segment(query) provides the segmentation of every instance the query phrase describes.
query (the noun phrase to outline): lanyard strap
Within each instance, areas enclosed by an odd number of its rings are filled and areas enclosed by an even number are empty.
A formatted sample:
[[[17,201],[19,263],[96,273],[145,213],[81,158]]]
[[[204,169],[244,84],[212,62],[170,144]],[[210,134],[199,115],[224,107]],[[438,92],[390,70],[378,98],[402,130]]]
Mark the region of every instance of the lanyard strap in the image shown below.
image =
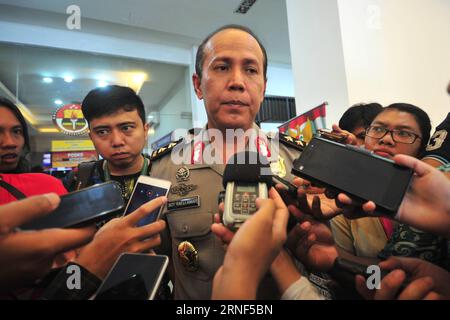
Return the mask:
[[[107,166],[107,162],[106,159],[103,163],[103,168],[105,179],[105,181],[107,181],[111,180],[111,176],[109,170]],[[140,173],[140,175],[144,175],[147,173],[149,164],[148,161],[149,161],[145,156],[144,158],[144,163]]]

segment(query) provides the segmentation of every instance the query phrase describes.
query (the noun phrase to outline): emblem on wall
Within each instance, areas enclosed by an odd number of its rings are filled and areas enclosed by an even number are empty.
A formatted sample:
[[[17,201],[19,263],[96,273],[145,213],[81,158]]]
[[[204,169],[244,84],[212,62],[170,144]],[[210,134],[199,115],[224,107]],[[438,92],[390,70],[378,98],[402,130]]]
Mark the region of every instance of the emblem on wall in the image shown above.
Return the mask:
[[[68,135],[82,135],[88,132],[88,123],[82,114],[81,105],[77,104],[69,104],[57,109],[53,115],[53,121],[56,127],[62,132]]]

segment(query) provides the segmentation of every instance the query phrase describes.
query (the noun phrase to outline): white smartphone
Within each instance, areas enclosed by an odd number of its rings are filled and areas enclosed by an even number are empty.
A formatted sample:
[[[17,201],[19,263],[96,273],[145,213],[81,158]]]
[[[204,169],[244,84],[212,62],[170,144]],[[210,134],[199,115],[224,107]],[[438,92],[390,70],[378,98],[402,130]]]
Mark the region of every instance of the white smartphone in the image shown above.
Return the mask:
[[[152,255],[144,254],[124,253],[119,257],[110,271],[102,283],[93,300],[152,300],[157,292],[163,276],[168,264],[168,257],[163,255]]]
[[[167,196],[169,191],[171,187],[171,182],[166,180],[158,179],[147,176],[141,175],[138,179],[132,194],[123,215],[127,215],[131,213],[147,202],[161,196]],[[160,207],[139,221],[136,226],[141,226],[149,224],[155,222],[159,217],[163,207]]]

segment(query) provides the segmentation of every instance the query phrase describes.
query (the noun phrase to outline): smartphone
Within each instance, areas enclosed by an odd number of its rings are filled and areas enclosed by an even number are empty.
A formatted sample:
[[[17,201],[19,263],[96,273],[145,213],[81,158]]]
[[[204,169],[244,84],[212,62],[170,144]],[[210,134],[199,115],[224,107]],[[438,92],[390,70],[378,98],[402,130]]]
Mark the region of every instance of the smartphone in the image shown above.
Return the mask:
[[[138,179],[135,187],[125,210],[124,215],[127,215],[131,213],[147,202],[161,196],[167,196],[169,191],[171,187],[171,182],[166,180],[158,179],[147,176],[141,175]],[[156,209],[151,213],[139,221],[136,226],[141,226],[149,224],[155,222],[159,217],[162,210],[162,207]]]
[[[349,135],[341,133],[333,132],[330,130],[322,129],[318,129],[317,132],[318,132],[318,136],[328,140],[344,143],[348,136]]]
[[[21,226],[20,229],[25,230],[38,230],[50,228],[60,228],[79,227],[91,224],[105,220],[115,215],[121,214],[125,205],[122,197],[120,185],[116,182],[111,181],[99,184],[61,196],[61,201],[58,207],[52,212],[47,215]]]
[[[317,137],[312,139],[299,158],[294,161],[292,173],[327,188],[346,193],[357,201],[363,202],[371,200],[377,205],[377,212],[387,215],[395,215],[409,186],[413,173],[412,169],[397,165],[392,160],[378,156],[364,149],[331,141]]]
[[[163,255],[152,255],[144,254],[124,253],[119,257],[102,283],[93,300],[152,300],[156,293],[168,264],[168,257]]]

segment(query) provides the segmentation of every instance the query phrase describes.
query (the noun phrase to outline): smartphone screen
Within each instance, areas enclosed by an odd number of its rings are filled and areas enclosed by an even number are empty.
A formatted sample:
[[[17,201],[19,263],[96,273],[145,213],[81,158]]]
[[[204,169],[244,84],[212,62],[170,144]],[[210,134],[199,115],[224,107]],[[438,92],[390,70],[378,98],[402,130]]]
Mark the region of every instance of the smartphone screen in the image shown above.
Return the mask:
[[[167,256],[158,255],[136,254],[125,253],[120,256],[100,287],[94,300],[144,300],[153,299],[161,281],[163,275],[166,269],[168,262]]]
[[[121,193],[120,185],[115,182],[111,181],[105,183],[99,184],[74,192],[61,196],[61,201],[59,205],[54,211],[43,217],[21,226],[22,230],[37,230],[49,228],[64,228],[84,225],[104,220],[115,214],[119,214],[124,207],[124,202]]]
[[[391,160],[372,154],[366,150],[330,141],[320,138],[313,138],[300,157],[294,163],[293,173],[303,178],[346,193],[363,201],[371,200],[375,202],[379,211],[388,214],[395,214],[409,185],[413,173],[411,169],[397,165]]]
[[[127,208],[125,214],[126,215],[131,213],[147,202],[161,196],[166,196],[168,192],[168,189],[158,186],[146,184],[138,181]],[[151,213],[139,221],[136,226],[141,226],[149,224],[155,222],[157,219],[161,208],[157,208]]]

